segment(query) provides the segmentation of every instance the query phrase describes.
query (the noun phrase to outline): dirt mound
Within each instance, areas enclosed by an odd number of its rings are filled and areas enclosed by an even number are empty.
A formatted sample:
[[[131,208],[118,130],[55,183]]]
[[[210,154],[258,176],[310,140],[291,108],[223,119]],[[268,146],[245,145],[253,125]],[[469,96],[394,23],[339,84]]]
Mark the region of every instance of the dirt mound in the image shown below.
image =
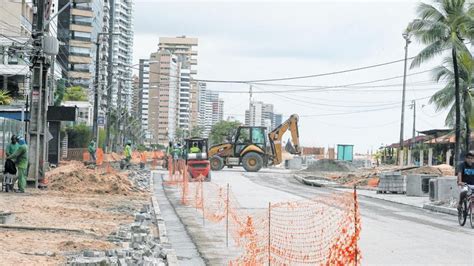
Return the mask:
[[[72,162],[61,166],[47,173],[47,177],[49,181],[48,189],[65,192],[80,193],[112,194],[128,195],[139,190],[133,187],[132,182],[128,179],[127,174],[119,173],[101,174],[92,169],[87,169],[81,162]]]
[[[442,173],[443,176],[454,176],[454,167],[450,165],[446,164],[443,164],[435,166],[434,167],[439,169]]]
[[[402,171],[402,174],[406,175],[407,174],[425,174],[441,176],[442,174],[442,172],[437,168],[429,166],[424,166],[420,167]]]
[[[357,169],[349,162],[341,161],[326,159],[322,159],[314,162],[309,165],[306,171],[310,171],[313,172],[317,171],[336,172],[350,172],[357,171]]]

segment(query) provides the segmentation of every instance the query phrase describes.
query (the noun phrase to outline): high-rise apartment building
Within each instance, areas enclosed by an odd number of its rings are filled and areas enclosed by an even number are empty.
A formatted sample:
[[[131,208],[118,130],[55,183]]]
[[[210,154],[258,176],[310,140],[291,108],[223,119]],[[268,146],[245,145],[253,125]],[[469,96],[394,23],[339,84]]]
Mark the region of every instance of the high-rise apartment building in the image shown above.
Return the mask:
[[[69,86],[80,86],[84,88],[90,88],[89,93],[90,100],[93,101],[94,78],[93,73],[95,73],[95,63],[96,47],[94,44],[97,40],[97,34],[103,30],[104,3],[103,0],[76,0],[58,15],[58,22],[57,37],[61,44],[57,58],[60,66],[63,72],[63,77]],[[61,9],[71,1],[68,0],[58,0],[58,9]]]
[[[29,63],[28,53],[24,51],[25,45],[31,36],[33,14],[33,10],[31,2],[21,1],[9,1],[5,0],[0,2],[0,79],[0,89],[8,90],[13,97],[24,96],[25,92],[28,87]]]
[[[202,133],[203,137],[208,137],[211,131],[213,125],[223,120],[223,115],[224,101],[219,98],[219,93],[208,90],[207,89],[206,83],[198,82],[199,92],[199,101],[198,105],[199,115],[198,124],[203,127]]]
[[[162,49],[167,50],[177,56],[179,62],[185,62],[189,65],[190,69],[190,75],[192,76],[197,74],[197,58],[198,52],[194,48],[198,46],[198,39],[184,36],[177,37],[160,37],[158,46],[160,50]]]
[[[113,31],[116,35],[108,37],[113,39],[113,53],[112,57],[113,67],[113,82],[108,86],[112,85],[112,106],[120,106],[130,110],[131,108],[132,73],[133,69],[131,69],[133,52],[133,8],[134,4],[132,0],[114,0]],[[119,96],[119,91],[121,95]],[[119,98],[121,102],[119,103]]]
[[[198,39],[184,36],[180,36],[178,37],[160,37],[158,46],[160,50],[166,50],[175,55],[177,58],[180,68],[179,102],[178,115],[178,127],[185,131],[190,131],[197,123],[197,99],[192,97],[197,97],[197,91],[198,87],[191,84],[191,82],[193,75],[197,74],[197,57],[198,53],[196,49],[198,45]],[[193,117],[193,110],[195,114]]]
[[[267,130],[272,130],[281,124],[282,116],[281,114],[274,114],[274,108],[273,104],[266,104],[260,101],[252,101],[250,104],[249,109],[245,111],[245,124],[249,126],[262,126],[267,127]]]
[[[190,131],[191,108],[191,99],[190,88],[191,90],[190,81],[190,68],[184,64],[180,63],[181,67],[179,72],[180,76],[179,85],[179,94],[178,101],[179,99],[178,114],[178,128],[186,131]]]
[[[152,136],[152,143],[167,145],[170,140],[174,140],[177,128],[179,96],[179,65],[177,57],[168,50],[160,49],[159,51],[151,54],[149,64],[149,89],[149,129]]]
[[[140,59],[139,62],[138,90],[138,116],[141,120],[141,129],[145,132],[145,136],[147,140],[151,140],[151,135],[149,129],[149,88],[150,76],[149,59]],[[153,88],[156,90],[158,88]]]

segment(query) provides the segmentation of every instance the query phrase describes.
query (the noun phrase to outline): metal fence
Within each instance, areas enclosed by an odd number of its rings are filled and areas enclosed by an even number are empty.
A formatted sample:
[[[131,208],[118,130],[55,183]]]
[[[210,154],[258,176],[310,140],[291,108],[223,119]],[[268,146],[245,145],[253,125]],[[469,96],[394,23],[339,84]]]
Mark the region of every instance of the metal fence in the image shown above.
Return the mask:
[[[69,148],[71,149],[67,149],[67,154],[64,159],[67,160],[72,160],[83,161],[83,156],[84,152],[86,152],[89,150],[86,148]]]
[[[3,171],[6,157],[5,155],[5,151],[10,142],[11,137],[12,135],[23,136],[24,134],[24,124],[20,121],[10,119],[0,118],[0,142],[1,140],[0,147],[0,154],[1,160],[0,169],[2,173]]]

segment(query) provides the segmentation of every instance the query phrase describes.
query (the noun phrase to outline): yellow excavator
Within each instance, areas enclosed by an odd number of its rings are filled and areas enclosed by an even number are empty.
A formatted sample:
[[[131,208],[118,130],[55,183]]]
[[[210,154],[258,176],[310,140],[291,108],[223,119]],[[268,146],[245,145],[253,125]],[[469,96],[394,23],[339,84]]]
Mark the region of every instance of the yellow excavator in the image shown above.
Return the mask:
[[[286,131],[290,130],[292,140],[286,143],[285,150],[292,154],[301,154],[301,149],[299,144],[298,121],[298,115],[294,114],[283,123],[268,134],[268,144],[265,132],[267,128],[259,126],[239,126],[230,143],[224,143],[215,145],[210,148],[208,153],[210,159],[211,169],[215,171],[221,170],[225,166],[231,167],[242,165],[247,172],[257,172],[263,167],[280,164],[282,161],[282,138]]]

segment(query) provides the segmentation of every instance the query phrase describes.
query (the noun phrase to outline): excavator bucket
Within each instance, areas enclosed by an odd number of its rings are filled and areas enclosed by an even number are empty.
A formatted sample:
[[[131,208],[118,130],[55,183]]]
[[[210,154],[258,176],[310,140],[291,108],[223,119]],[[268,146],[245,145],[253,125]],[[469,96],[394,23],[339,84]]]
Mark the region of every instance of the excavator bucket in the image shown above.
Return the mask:
[[[295,148],[289,138],[285,146],[285,151],[286,151],[291,154],[295,154],[297,153],[296,148]]]

